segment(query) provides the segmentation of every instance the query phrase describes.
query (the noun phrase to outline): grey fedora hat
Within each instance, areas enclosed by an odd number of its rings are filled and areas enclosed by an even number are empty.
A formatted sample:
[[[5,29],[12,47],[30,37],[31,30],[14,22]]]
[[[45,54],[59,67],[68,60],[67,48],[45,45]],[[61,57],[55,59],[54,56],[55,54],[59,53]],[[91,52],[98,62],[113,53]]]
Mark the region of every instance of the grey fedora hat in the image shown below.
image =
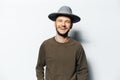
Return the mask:
[[[49,19],[52,19],[50,20],[55,21],[57,17],[61,15],[64,16],[70,17],[73,23],[79,22],[81,19],[80,17],[74,14],[72,14],[72,9],[70,7],[66,6],[62,6],[58,11],[57,13],[52,13],[48,15]]]

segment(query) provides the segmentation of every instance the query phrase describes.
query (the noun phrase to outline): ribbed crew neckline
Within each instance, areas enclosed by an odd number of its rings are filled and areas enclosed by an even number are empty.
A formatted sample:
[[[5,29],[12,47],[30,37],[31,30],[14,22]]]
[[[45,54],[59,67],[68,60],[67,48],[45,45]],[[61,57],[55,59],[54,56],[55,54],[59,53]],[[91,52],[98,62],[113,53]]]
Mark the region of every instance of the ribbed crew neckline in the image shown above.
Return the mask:
[[[54,35],[53,39],[55,42],[55,43],[63,45],[65,44],[69,44],[71,41],[72,40],[70,36],[68,42],[62,43],[55,40],[55,36]]]

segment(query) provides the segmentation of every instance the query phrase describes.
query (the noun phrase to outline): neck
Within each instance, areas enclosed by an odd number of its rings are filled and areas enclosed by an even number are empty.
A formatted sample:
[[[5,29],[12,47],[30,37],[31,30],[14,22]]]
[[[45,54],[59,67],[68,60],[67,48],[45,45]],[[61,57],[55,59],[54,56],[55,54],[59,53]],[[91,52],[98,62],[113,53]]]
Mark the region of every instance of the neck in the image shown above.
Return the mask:
[[[69,37],[68,36],[64,37],[57,34],[55,37],[55,39],[56,41],[61,43],[65,43],[69,41]]]

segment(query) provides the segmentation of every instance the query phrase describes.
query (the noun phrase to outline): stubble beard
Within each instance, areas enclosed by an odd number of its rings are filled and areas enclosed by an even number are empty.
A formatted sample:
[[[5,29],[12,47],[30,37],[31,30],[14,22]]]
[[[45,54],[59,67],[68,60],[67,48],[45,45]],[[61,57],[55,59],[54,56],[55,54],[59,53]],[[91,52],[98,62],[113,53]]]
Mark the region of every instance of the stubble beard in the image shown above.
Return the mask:
[[[68,37],[68,32],[70,31],[69,29],[66,33],[62,34],[57,30],[57,29],[56,27],[56,31],[58,34],[59,35],[65,38]]]

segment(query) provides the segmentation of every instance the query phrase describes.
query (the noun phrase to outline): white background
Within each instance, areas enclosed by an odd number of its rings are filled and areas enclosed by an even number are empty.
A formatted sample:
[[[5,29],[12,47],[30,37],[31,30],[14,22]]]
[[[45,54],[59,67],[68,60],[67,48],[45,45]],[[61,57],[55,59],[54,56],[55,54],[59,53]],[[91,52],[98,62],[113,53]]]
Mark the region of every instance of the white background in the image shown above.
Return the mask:
[[[90,74],[90,79],[88,80],[120,80],[120,35],[119,37],[120,31],[120,1],[118,0],[53,0],[20,0],[0,0],[0,80],[36,80],[35,66],[36,66],[39,48],[42,42],[47,39],[54,36],[55,34],[54,22],[48,19],[48,14],[53,12],[57,12],[57,11],[61,6],[66,5],[70,6],[72,9],[74,14],[78,14],[81,18],[81,22],[77,23],[72,26],[74,26],[72,31],[76,31],[77,32],[77,36],[81,35],[83,47],[84,47],[88,61]]]

